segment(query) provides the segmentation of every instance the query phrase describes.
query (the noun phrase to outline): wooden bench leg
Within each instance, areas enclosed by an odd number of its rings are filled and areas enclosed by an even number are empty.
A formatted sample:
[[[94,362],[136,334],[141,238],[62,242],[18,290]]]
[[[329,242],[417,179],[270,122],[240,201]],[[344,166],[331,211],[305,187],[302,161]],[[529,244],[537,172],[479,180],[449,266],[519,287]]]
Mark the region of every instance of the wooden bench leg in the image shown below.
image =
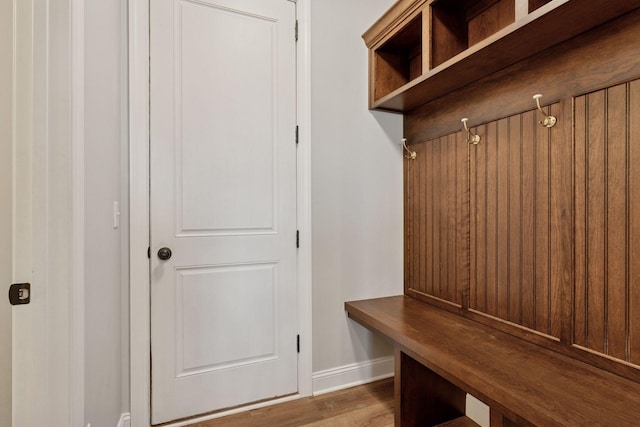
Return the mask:
[[[402,352],[396,347],[394,357],[394,398],[395,402],[394,407],[394,426],[397,427],[402,426],[402,414],[401,416],[402,402],[401,396],[402,394],[402,373],[401,364]]]
[[[490,408],[490,427],[504,427],[504,418],[501,412],[500,412],[493,408]]]
[[[396,348],[395,357],[395,426],[400,427],[420,427],[437,425],[465,415],[466,393]]]

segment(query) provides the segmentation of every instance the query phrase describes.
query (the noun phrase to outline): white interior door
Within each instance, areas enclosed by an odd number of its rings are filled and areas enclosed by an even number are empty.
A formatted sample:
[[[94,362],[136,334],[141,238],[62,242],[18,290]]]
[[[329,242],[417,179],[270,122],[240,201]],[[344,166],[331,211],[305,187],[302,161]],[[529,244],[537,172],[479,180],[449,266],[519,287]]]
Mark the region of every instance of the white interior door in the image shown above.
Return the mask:
[[[285,0],[151,0],[150,5],[151,231],[152,420],[154,424],[297,392],[296,234],[295,61],[295,3]],[[171,248],[171,257],[165,261],[159,258],[160,248]]]
[[[0,426],[11,426],[12,340],[12,319],[11,306],[7,299],[8,289],[12,280],[12,213],[13,171],[12,136],[13,50],[13,19],[12,0],[0,0],[0,369],[3,373],[0,377]]]

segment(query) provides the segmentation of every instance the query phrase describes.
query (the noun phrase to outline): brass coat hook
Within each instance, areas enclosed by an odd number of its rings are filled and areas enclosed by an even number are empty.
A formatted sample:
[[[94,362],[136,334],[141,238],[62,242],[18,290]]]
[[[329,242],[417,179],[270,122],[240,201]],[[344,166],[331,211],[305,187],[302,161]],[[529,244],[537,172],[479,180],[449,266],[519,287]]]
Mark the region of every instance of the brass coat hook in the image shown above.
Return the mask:
[[[414,151],[410,150],[406,144],[406,138],[403,138],[401,139],[403,147],[407,154],[406,153],[404,157],[411,160],[415,160],[417,156],[417,153]]]
[[[480,142],[481,138],[480,136],[476,134],[472,134],[468,127],[467,122],[468,122],[468,118],[465,118],[461,119],[461,123],[462,122],[467,133],[467,143],[472,143],[470,144],[476,145]]]
[[[541,99],[543,95],[541,94],[537,94],[532,97],[536,100],[537,107],[540,112],[545,117],[543,121],[539,121],[539,123],[548,128],[554,127],[557,122],[557,118],[556,117],[552,115],[548,115],[542,108],[540,103],[540,99]]]

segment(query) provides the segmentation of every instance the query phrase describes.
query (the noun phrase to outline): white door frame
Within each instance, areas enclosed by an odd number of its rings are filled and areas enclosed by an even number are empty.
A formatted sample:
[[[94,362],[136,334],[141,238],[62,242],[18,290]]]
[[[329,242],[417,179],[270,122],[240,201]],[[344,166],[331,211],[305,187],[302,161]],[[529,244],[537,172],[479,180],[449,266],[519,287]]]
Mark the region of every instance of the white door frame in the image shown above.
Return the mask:
[[[130,256],[130,398],[131,426],[136,427],[150,427],[150,393],[151,389],[150,370],[150,278],[147,251],[149,244],[149,26],[149,0],[129,0],[129,138]],[[312,395],[312,367],[311,240],[311,210],[310,63],[309,0],[296,0],[296,6],[300,29],[297,51],[298,80],[297,84],[298,120],[300,135],[297,154],[298,162],[298,227],[301,237],[297,268],[298,290],[298,325],[301,341],[298,369],[298,397]]]
[[[15,52],[13,41],[14,37],[13,0],[0,0],[0,57],[2,61],[0,65],[0,93],[5,93],[11,96],[0,97],[0,174],[0,289],[5,293],[13,279],[13,201],[13,177],[14,173],[13,160],[13,129],[14,105],[13,100],[14,74],[13,59]],[[0,424],[11,425],[12,385],[12,306],[8,304],[6,300],[1,300],[0,305],[0,367],[6,373],[0,377]]]

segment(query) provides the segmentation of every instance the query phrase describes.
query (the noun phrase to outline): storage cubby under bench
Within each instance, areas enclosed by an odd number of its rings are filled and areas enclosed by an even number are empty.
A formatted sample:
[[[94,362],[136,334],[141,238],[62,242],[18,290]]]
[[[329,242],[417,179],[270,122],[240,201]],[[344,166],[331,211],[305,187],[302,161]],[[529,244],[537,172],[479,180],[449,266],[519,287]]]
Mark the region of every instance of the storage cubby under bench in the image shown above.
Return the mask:
[[[347,302],[345,307],[349,317],[388,338],[395,347],[395,426],[477,425],[465,417],[465,393],[471,394],[491,407],[491,426],[631,426],[640,424],[640,384],[513,336],[406,296],[395,296],[375,299]]]

